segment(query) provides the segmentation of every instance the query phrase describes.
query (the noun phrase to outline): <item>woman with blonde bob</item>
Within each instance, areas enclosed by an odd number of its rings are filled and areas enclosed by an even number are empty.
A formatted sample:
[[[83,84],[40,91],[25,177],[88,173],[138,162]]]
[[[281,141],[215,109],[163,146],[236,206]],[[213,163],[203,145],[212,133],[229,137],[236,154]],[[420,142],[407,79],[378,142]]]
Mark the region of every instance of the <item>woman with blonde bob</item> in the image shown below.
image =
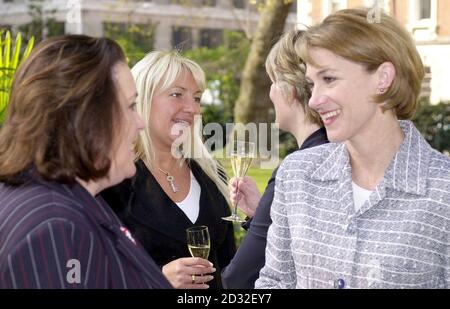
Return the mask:
[[[308,103],[310,92],[305,76],[305,64],[298,54],[297,49],[303,37],[304,30],[293,30],[286,33],[271,49],[265,63],[266,70],[272,82],[269,95],[274,105],[276,117],[275,121],[279,124],[279,128],[293,134],[301,150],[320,145],[328,142],[325,130],[319,115],[309,108]],[[270,211],[274,196],[275,180],[277,169],[275,169],[261,197],[255,182],[247,176],[237,184],[236,177],[231,180],[230,196],[232,201],[239,199],[239,206],[250,218],[243,227],[249,226],[247,233],[230,265],[226,267],[222,274],[222,281],[225,288],[254,288],[254,284],[265,261],[265,249],[268,229],[271,224]],[[239,187],[239,195],[235,192]]]
[[[228,192],[224,173],[212,158],[203,144],[197,125],[201,123],[200,110],[200,100],[205,87],[205,76],[203,70],[194,62],[181,56],[175,51],[158,51],[150,53],[131,69],[138,88],[137,109],[146,124],[144,131],[140,135],[135,149],[139,160],[136,162],[137,172],[135,177],[107,191],[104,196],[162,269],[164,274],[175,288],[221,288],[220,269],[229,263],[235,251],[233,226],[220,218],[231,213],[226,197]],[[186,241],[186,229],[195,225],[208,225],[211,241],[211,247],[208,260],[190,257]]]
[[[450,258],[448,246],[450,215],[450,159],[430,147],[409,119],[414,115],[424,73],[422,62],[409,34],[395,19],[383,13],[380,23],[369,23],[367,9],[350,9],[336,12],[325,19],[322,23],[307,30],[298,53],[307,63],[306,75],[312,91],[309,106],[320,114],[331,143],[296,153],[286,158],[278,171],[274,201],[271,212],[273,223],[269,230],[265,264],[255,285],[259,288],[450,288]]]

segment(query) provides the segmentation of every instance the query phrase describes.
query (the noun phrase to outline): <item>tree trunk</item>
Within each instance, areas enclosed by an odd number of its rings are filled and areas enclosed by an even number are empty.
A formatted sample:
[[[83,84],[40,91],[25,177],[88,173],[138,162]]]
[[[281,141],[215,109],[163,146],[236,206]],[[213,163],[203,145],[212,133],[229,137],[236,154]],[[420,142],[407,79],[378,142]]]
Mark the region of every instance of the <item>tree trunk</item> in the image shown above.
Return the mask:
[[[270,84],[270,80],[265,71],[265,60],[272,46],[276,42],[283,31],[285,23],[292,1],[266,0],[266,4],[262,10],[260,19],[255,33],[252,42],[243,72],[240,88],[240,92],[234,110],[235,122],[247,123],[251,122],[258,123],[269,123],[273,121],[272,104],[269,97]]]

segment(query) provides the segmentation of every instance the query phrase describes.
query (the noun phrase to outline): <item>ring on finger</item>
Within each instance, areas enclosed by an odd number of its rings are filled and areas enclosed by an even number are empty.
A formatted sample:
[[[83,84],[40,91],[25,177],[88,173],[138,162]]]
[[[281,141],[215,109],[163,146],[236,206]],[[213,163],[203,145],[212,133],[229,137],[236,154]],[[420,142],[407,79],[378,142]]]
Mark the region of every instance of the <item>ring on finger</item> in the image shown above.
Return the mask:
[[[195,281],[195,276],[193,273],[191,276],[191,283],[193,284],[197,283]]]

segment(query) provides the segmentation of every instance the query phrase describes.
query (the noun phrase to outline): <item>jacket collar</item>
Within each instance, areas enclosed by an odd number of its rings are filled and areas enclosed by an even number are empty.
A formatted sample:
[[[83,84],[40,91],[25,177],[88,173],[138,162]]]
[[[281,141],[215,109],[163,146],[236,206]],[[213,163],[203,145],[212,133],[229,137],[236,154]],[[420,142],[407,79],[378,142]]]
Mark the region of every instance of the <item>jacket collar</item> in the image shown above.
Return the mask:
[[[400,121],[400,125],[405,135],[403,142],[386,170],[382,180],[375,191],[383,193],[386,187],[395,190],[418,195],[426,195],[426,182],[428,174],[429,156],[430,158],[431,148],[411,121]],[[323,161],[317,164],[317,168],[312,171],[310,178],[321,181],[332,181],[343,180],[351,174],[351,169],[348,151],[343,143],[339,143],[325,148],[322,157]]]
[[[195,161],[191,160],[188,162],[189,166],[201,189],[200,197],[199,214],[195,223],[192,223],[182,211],[167,195],[160,186],[154,177],[141,160],[136,163],[137,169],[136,175],[131,182],[132,200],[128,204],[125,215],[130,216],[139,223],[168,237],[180,242],[185,243],[186,237],[186,228],[196,225],[209,225],[220,226],[224,221],[219,218],[223,215],[221,212],[221,207],[210,207],[215,203],[221,203],[217,201],[218,191],[216,186],[202,170]],[[215,229],[210,229],[210,236],[213,244],[220,235],[215,233]]]
[[[326,143],[328,140],[326,130],[323,126],[321,128],[312,133],[311,135],[306,138],[298,150],[302,150],[316,146]]]

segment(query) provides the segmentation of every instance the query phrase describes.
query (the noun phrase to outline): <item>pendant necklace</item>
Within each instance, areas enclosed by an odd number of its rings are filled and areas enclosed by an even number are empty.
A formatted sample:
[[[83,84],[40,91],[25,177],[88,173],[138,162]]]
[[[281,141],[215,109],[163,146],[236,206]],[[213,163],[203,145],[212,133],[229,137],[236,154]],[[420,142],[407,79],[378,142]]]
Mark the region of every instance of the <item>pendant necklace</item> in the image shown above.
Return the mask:
[[[159,170],[166,175],[166,179],[170,186],[174,194],[175,193],[179,191],[175,183],[174,178],[170,173],[165,171],[158,167]]]

